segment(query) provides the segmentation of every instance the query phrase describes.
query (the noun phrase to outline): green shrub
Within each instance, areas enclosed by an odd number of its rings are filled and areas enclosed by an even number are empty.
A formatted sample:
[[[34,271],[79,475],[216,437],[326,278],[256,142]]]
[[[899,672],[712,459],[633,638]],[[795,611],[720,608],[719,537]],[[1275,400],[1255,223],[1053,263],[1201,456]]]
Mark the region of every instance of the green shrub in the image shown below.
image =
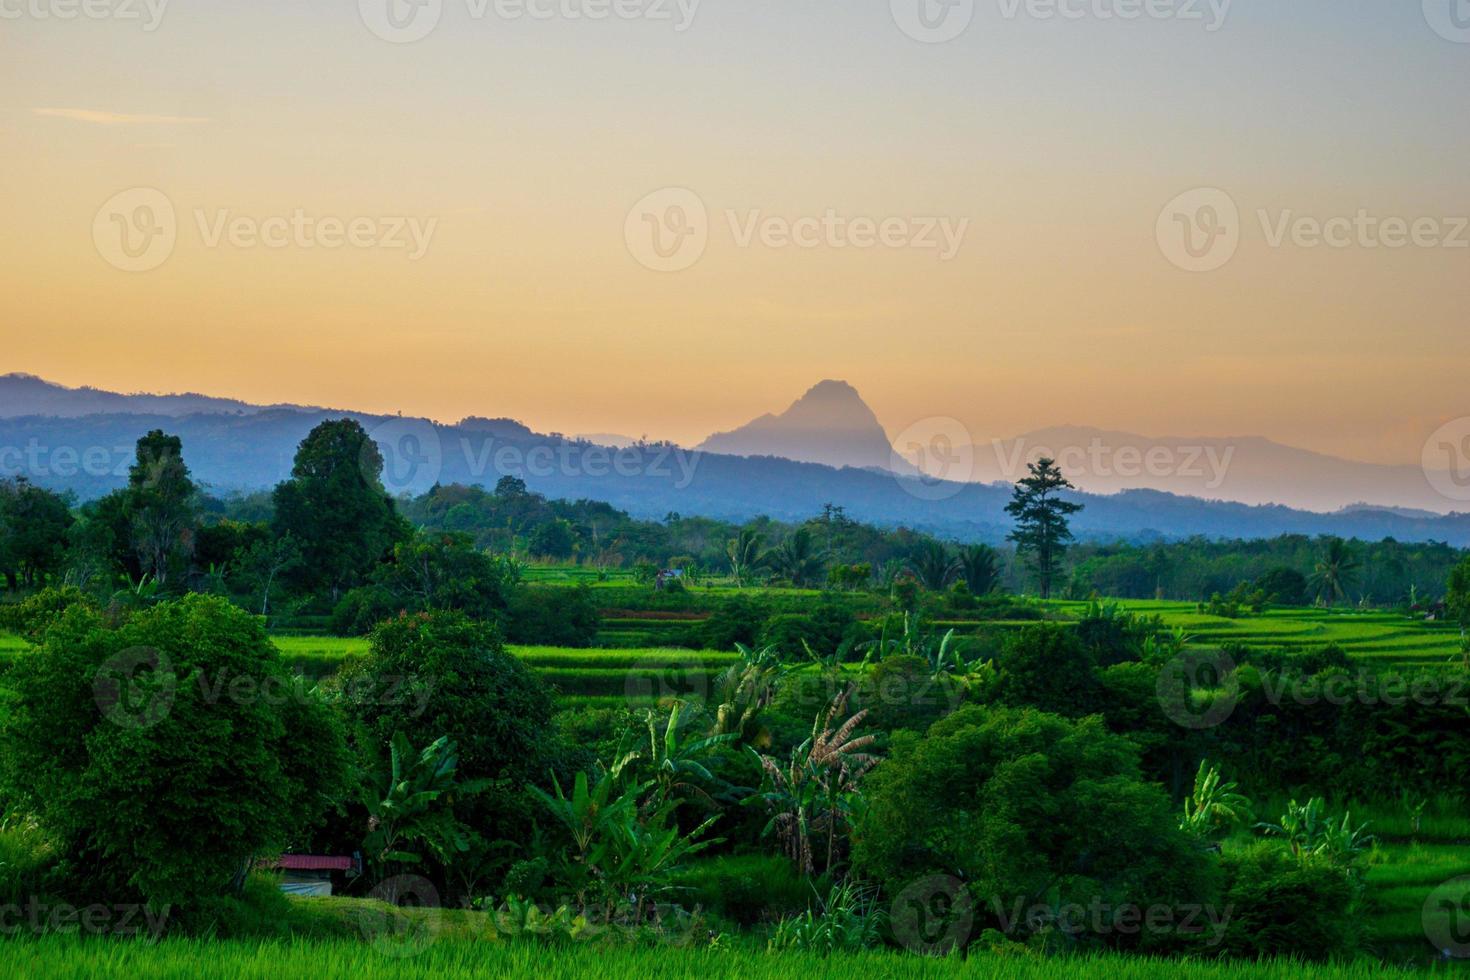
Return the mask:
[[[526,899],[540,899],[550,871],[550,861],[542,855],[530,859],[516,862],[512,864],[506,875],[503,888],[506,895]]]
[[[1108,733],[1098,717],[1075,721],[1035,711],[967,706],[933,725],[923,738],[906,731],[895,736],[889,758],[866,777],[867,811],[855,840],[854,870],[883,884],[891,896],[930,876],[953,876],[965,881],[975,902],[975,934],[994,927],[1021,941],[1038,930],[1029,918],[1004,915],[1019,903],[1023,908],[1044,895],[1055,908],[1074,902],[1087,909],[1099,901],[1114,909],[1200,901],[1214,895],[1208,858],[1179,827],[1175,807],[1163,791],[1139,777],[1137,750],[1126,738]],[[1159,946],[1171,938],[1111,930],[1089,937],[1097,943]]]
[[[380,751],[400,729],[414,745],[426,745],[446,734],[458,744],[461,780],[491,779],[489,791],[455,803],[455,816],[492,839],[524,840],[528,828],[524,785],[544,778],[555,742],[551,722],[553,703],[549,690],[523,662],[507,653],[494,624],[473,621],[458,612],[428,612],[399,616],[378,625],[369,637],[369,653],[340,672],[337,679],[345,709],[355,726],[354,736],[366,757]]]
[[[832,885],[817,909],[808,908],[805,912],[783,919],[772,933],[770,948],[777,950],[799,950],[824,954],[857,952],[879,944],[887,914],[878,907],[876,893],[850,880],[840,885]]]
[[[192,935],[208,935],[213,940],[258,940],[262,939],[303,940],[337,938],[360,938],[361,934],[351,921],[324,900],[310,901],[292,900],[281,891],[278,878],[274,873],[254,872],[248,876],[239,892],[204,897],[170,914],[169,927]]]
[[[1224,906],[1231,916],[1220,952],[1239,957],[1259,958],[1277,956],[1319,960],[1348,957],[1366,944],[1361,888],[1346,870],[1333,866],[1329,860],[1316,858],[1298,859],[1277,843],[1256,842],[1239,851],[1227,851],[1221,860],[1224,877]]]
[[[65,611],[73,606],[77,606],[96,611],[98,607],[91,597],[73,585],[47,587],[16,604],[0,606],[0,628],[17,633],[33,643],[42,643],[46,629],[60,618]]]
[[[218,598],[194,595],[142,611],[114,630],[104,626],[93,612],[74,606],[49,628],[42,650],[17,662],[5,679],[17,699],[0,728],[0,792],[17,810],[33,815],[67,861],[68,882],[80,889],[120,899],[133,894],[155,903],[189,903],[224,892],[252,857],[282,846],[318,818],[345,789],[347,758],[338,720],[318,699],[287,674],[257,619]]]
[[[890,732],[902,729],[924,731],[933,723],[957,707],[963,698],[963,693],[948,674],[936,675],[925,660],[916,656],[899,655],[887,657],[872,668],[859,683],[855,708],[869,711],[866,722],[870,727]]]
[[[789,859],[776,855],[753,854],[724,856],[696,861],[673,878],[674,900],[689,908],[698,906],[713,914],[743,927],[769,922],[807,910],[814,897],[811,886],[797,871]]]
[[[864,633],[850,609],[841,603],[824,597],[815,608],[803,613],[782,613],[769,617],[762,630],[759,643],[760,647],[773,647],[785,658],[791,660],[805,660],[807,646],[816,654],[824,656],[834,653],[846,641],[856,642]]]
[[[403,609],[403,604],[384,588],[376,585],[368,585],[349,590],[336,605],[331,614],[330,627],[332,634],[340,636],[359,636],[368,634],[377,623],[390,618]]]
[[[1003,703],[1014,706],[1034,707],[1042,711],[1073,717],[1086,716],[1102,709],[1101,686],[1094,672],[1095,661],[1091,652],[1065,628],[1050,623],[1025,628],[1008,639],[997,662],[999,673],[995,696]]]
[[[40,827],[33,819],[11,820],[0,831],[0,906],[23,904],[28,896],[45,893],[45,878],[57,859],[53,847]]]
[[[699,637],[706,649],[723,650],[735,650],[738,643],[754,648],[764,627],[767,614],[764,606],[747,596],[737,595],[721,603],[701,627]]]

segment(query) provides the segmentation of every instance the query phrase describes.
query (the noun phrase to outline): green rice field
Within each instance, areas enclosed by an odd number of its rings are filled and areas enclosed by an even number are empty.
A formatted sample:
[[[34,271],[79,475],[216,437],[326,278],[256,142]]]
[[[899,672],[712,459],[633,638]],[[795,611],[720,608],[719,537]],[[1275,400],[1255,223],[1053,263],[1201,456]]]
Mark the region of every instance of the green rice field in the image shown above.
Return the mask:
[[[321,979],[438,977],[453,980],[472,977],[623,978],[682,980],[687,977],[751,980],[826,980],[862,976],[869,980],[947,978],[998,980],[1052,980],[1059,975],[1078,980],[1263,980],[1286,977],[1302,980],[1354,980],[1407,975],[1401,970],[1363,962],[1334,966],[1312,966],[1293,963],[1187,963],[1131,957],[1105,957],[1060,961],[1041,957],[976,955],[965,959],[925,958],[902,952],[818,955],[740,950],[611,947],[574,944],[557,948],[517,941],[483,941],[443,938],[420,945],[384,938],[377,942],[350,940],[237,941],[169,939],[158,942],[88,941],[62,936],[0,942],[0,970],[7,976],[61,978],[127,977],[229,980],[307,976]]]
[[[1131,612],[1162,617],[1167,626],[1181,628],[1193,646],[1204,648],[1233,643],[1301,653],[1334,643],[1356,660],[1376,670],[1415,670],[1445,666],[1460,654],[1460,630],[1454,625],[1416,620],[1394,612],[1284,608],[1233,619],[1202,614],[1193,603],[1142,600],[1122,604]],[[730,652],[676,648],[674,641],[700,622],[700,613],[625,613],[604,618],[599,647],[580,649],[528,646],[510,648],[566,695],[581,702],[622,702],[646,688],[663,686],[664,693],[701,690],[737,656]],[[333,637],[311,628],[273,636],[289,667],[310,677],[330,676],[347,658],[367,651],[365,638]],[[980,621],[955,618],[938,622],[938,628],[954,629],[957,636],[1001,633],[1026,627],[1025,621]],[[1049,613],[1064,622],[1080,613],[1085,603],[1056,601],[1045,604]],[[12,656],[25,647],[18,637],[0,633],[0,658]],[[644,645],[628,645],[628,639],[654,640]],[[659,644],[662,635],[669,636],[668,647]]]

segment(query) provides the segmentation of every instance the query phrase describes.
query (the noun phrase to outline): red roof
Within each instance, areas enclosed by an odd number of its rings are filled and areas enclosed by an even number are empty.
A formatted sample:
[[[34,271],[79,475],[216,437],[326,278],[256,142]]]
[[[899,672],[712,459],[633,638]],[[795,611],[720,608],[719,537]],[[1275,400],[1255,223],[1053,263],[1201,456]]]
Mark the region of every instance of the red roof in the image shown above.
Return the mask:
[[[289,870],[335,870],[344,871],[353,869],[355,865],[353,857],[348,856],[326,856],[318,855],[284,854],[275,862],[274,867]]]

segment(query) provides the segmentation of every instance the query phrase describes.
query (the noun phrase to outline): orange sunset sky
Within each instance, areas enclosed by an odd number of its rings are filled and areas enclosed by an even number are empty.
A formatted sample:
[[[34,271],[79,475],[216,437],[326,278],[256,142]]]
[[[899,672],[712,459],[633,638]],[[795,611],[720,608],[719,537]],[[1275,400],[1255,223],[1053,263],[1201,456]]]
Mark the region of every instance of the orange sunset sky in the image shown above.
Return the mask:
[[[430,34],[406,44],[375,34],[368,1],[167,4],[157,22],[36,16],[33,0],[9,0],[0,24],[0,159],[4,159],[0,371],[28,371],[68,385],[213,394],[455,418],[471,414],[516,417],[541,430],[642,434],[691,442],[787,404],[822,377],[852,381],[892,434],[927,416],[956,417],[980,440],[1063,422],[1170,435],[1258,435],[1359,459],[1416,464],[1427,432],[1468,409],[1470,232],[1454,226],[1470,209],[1469,45],[1441,34],[1415,2],[1234,2],[1221,21],[1034,16],[1003,2],[977,3],[967,29],[941,44],[909,36],[890,4],[699,3],[691,19],[508,16],[447,0]],[[241,217],[254,226],[298,211],[313,219],[434,222],[426,249],[211,241],[211,228]],[[818,218],[829,213],[916,228],[929,218],[968,223],[952,258],[923,247],[740,240],[749,221]],[[1238,248],[1218,270],[1181,269],[1160,239],[1161,213],[1176,196],[1199,187],[1222,189],[1238,209]],[[648,269],[627,237],[635,202],[669,187],[691,190],[706,210],[704,253],[678,272]],[[162,192],[175,211],[176,240],[165,262],[143,272],[118,268],[97,240],[100,208],[132,187]],[[1320,246],[1271,236],[1280,222],[1359,214],[1436,224],[1435,244]]]

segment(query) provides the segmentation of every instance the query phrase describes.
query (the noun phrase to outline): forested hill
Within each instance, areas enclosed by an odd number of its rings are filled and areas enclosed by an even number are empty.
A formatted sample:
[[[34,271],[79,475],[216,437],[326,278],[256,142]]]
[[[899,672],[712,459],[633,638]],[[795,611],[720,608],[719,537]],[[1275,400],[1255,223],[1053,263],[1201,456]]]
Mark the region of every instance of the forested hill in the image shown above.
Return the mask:
[[[137,438],[155,427],[182,437],[185,458],[196,479],[217,493],[268,488],[289,476],[296,445],[323,418],[355,417],[371,432],[385,455],[384,481],[391,493],[421,493],[436,482],[493,485],[503,474],[523,478],[532,490],[556,498],[604,500],[638,517],[661,518],[671,512],[738,520],[763,515],[785,520],[805,520],[828,503],[843,506],[856,519],[887,525],[901,524],[958,540],[1000,541],[1009,529],[1008,486],[925,482],[872,470],[842,469],[775,458],[714,455],[657,444],[614,450],[553,435],[538,435],[515,421],[472,419],[447,427],[422,420],[314,410],[268,409],[248,414],[100,414],[74,418],[32,417],[0,419],[0,475],[23,475],[48,488],[73,491],[84,501],[124,485]],[[1072,522],[1082,538],[1143,540],[1192,536],[1258,538],[1288,533],[1341,535],[1369,540],[1442,541],[1461,547],[1470,545],[1470,515],[1430,516],[1365,508],[1322,515],[1275,506],[1249,506],[1137,489],[1108,496],[1077,494],[1086,507]]]

